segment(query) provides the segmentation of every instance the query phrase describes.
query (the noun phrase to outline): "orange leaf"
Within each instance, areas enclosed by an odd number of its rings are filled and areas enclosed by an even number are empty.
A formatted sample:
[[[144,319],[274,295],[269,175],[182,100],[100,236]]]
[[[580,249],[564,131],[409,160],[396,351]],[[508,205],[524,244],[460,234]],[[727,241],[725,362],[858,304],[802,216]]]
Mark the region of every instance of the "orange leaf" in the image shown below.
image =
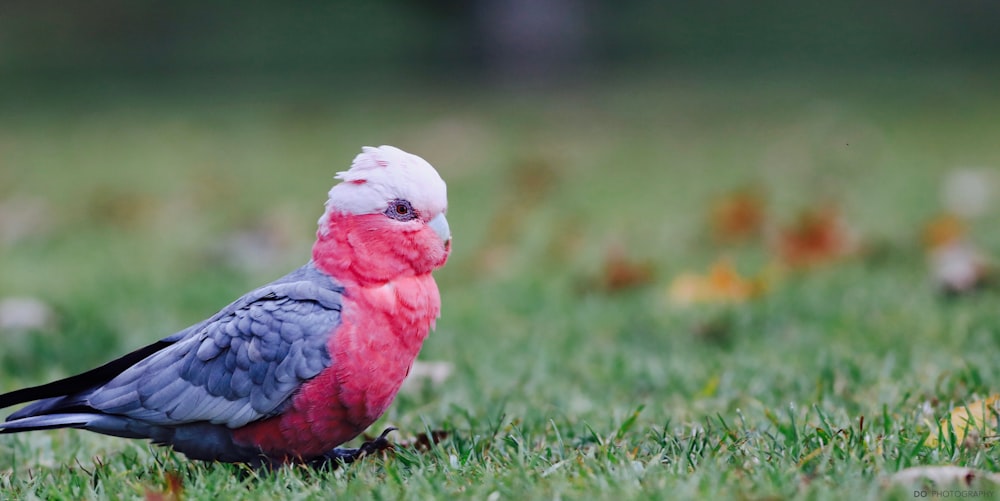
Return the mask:
[[[763,226],[764,218],[764,203],[762,199],[753,189],[742,189],[730,193],[714,203],[710,216],[710,222],[713,235],[716,240],[725,243],[733,243],[746,240],[759,235]]]
[[[832,204],[820,208],[803,211],[795,223],[779,233],[777,244],[777,252],[784,263],[793,267],[807,267],[826,263],[848,255],[856,249],[857,245],[854,233],[843,219],[839,211]]]
[[[975,433],[984,432],[990,436],[996,435],[998,428],[998,405],[1000,405],[1000,395],[994,394],[983,400],[977,400],[961,406],[956,406],[949,415],[940,421],[940,431],[947,437],[951,430],[954,434],[956,443],[960,444],[965,442],[967,436],[970,432]],[[932,429],[931,435],[925,440],[925,445],[929,447],[936,447],[939,443],[939,434],[937,429]]]
[[[606,253],[599,285],[604,290],[608,292],[614,292],[647,284],[653,281],[654,270],[652,263],[636,260],[629,257],[623,245],[613,245]]]
[[[925,226],[923,232],[923,241],[926,248],[931,277],[939,290],[949,294],[960,294],[970,292],[990,283],[993,278],[994,270],[988,259],[971,241],[968,236],[968,228],[966,222],[960,217],[950,213],[943,213],[929,221]]]
[[[961,241],[966,234],[967,230],[965,222],[953,214],[945,213],[937,216],[927,223],[924,228],[923,235],[924,246],[928,249],[936,249]]]
[[[183,481],[177,473],[169,471],[165,473],[166,487],[166,491],[157,491],[147,487],[145,490],[145,496],[146,501],[181,501],[184,496],[184,490]]]
[[[706,276],[693,273],[684,273],[678,276],[672,281],[668,292],[670,301],[676,304],[685,305],[696,303],[736,303],[743,302],[757,295],[762,289],[759,281],[744,278],[737,272],[730,261],[723,259],[715,263]]]

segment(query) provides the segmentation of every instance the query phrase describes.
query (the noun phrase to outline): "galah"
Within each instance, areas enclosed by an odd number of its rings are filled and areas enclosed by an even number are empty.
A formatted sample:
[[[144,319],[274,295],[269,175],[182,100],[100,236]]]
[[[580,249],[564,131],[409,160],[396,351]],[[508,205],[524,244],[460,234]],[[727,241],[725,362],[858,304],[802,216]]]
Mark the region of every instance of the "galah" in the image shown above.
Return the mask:
[[[391,146],[365,147],[329,193],[309,262],[286,276],[246,294],[206,320],[92,370],[57,381],[0,395],[0,408],[31,401],[0,424],[0,434],[69,427],[121,437],[150,439],[157,444],[168,445],[192,459],[265,465],[351,460],[387,445],[385,434],[357,449],[338,448],[373,424],[392,402],[440,311],[439,290],[430,272],[444,265],[451,251],[451,234],[445,215],[447,208],[446,185],[434,168],[423,159]]]

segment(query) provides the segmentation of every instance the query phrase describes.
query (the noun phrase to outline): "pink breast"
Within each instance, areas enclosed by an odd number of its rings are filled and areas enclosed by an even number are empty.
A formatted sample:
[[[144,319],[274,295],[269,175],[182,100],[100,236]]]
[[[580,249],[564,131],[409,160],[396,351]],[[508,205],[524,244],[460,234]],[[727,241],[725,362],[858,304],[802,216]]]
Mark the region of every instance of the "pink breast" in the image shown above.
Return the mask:
[[[334,364],[315,378],[304,384],[284,414],[234,430],[234,438],[241,443],[255,444],[272,457],[286,456],[307,458],[321,454],[357,436],[381,416],[392,402],[418,353],[440,310],[438,290],[431,276],[427,274],[394,281],[382,286],[349,288],[354,293],[344,297],[341,324],[331,338],[328,348]]]

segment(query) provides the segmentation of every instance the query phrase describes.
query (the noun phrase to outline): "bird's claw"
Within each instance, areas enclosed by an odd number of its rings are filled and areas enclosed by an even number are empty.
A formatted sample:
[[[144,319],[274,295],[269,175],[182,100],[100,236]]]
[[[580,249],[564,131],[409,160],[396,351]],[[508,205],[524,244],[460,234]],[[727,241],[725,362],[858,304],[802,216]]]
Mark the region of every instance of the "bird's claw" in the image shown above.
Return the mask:
[[[386,438],[389,433],[398,429],[391,426],[385,429],[376,439],[364,442],[360,447],[352,449],[342,448],[336,448],[324,454],[311,462],[316,466],[321,466],[327,464],[331,464],[334,468],[338,467],[340,463],[349,464],[354,462],[366,456],[374,454],[383,451],[392,447],[392,444]]]
[[[369,455],[377,453],[392,447],[392,445],[386,438],[390,432],[399,430],[395,427],[389,426],[374,440],[364,442],[358,449],[363,453],[358,457],[362,457],[365,455]]]

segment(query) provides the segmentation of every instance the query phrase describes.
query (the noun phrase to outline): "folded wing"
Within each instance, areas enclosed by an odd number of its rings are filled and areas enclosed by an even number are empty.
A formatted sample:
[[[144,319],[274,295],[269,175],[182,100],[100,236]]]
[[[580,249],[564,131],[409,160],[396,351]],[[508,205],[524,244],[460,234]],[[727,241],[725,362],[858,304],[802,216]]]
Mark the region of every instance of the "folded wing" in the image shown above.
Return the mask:
[[[302,384],[333,363],[326,346],[340,322],[341,287],[308,265],[286,277],[254,291],[233,303],[208,320],[86,373],[49,384],[1,395],[0,402],[5,406],[32,400],[40,400],[11,415],[0,427],[0,433],[64,426],[75,426],[113,434],[126,434],[126,430],[107,429],[110,423],[120,423],[132,430],[201,423],[236,428],[279,413]],[[82,418],[89,415],[120,418],[95,420],[93,428]]]

